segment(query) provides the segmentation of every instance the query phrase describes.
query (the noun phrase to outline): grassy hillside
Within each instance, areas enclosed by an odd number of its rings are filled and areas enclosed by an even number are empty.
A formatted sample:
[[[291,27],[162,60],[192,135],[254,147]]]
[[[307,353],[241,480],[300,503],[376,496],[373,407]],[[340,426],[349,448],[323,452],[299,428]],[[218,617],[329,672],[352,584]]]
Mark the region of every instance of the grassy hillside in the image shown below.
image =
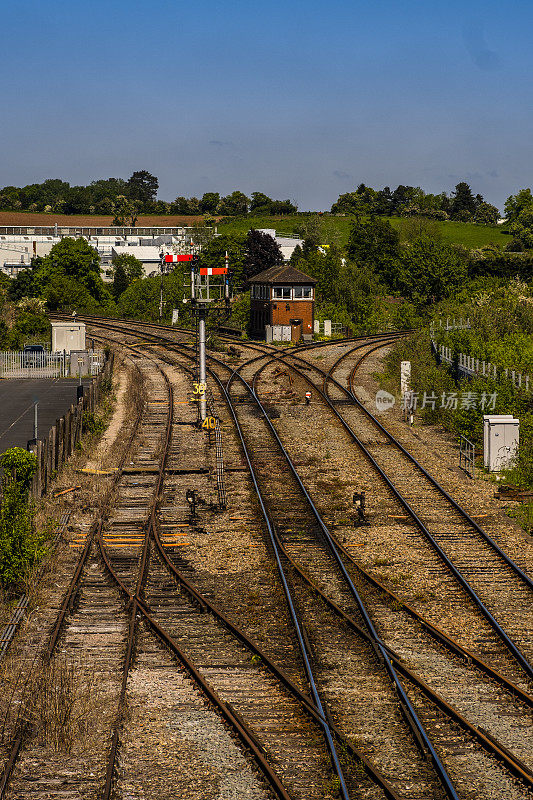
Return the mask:
[[[494,226],[448,221],[441,222],[422,220],[419,224],[418,220],[392,217],[389,222],[405,236],[419,225],[433,237],[442,239],[443,243],[460,244],[471,250],[492,243],[503,245],[509,243],[509,237],[503,233],[500,226]],[[306,223],[317,215],[287,215],[278,217],[268,216],[227,219],[217,225],[219,233],[246,233],[249,228],[274,228],[279,235],[291,235],[295,228]],[[328,215],[319,215],[321,229],[326,240],[331,239],[342,246],[346,245],[353,221],[352,216],[340,217]]]
[[[341,246],[346,245],[354,217],[339,217],[326,214],[299,214],[282,216],[252,216],[230,219],[218,223],[218,232],[223,233],[245,233],[251,228],[273,228],[281,235],[291,235],[295,228],[318,219],[325,243],[334,242]],[[449,221],[443,222],[423,221],[419,224],[435,237],[446,243],[457,243],[473,249],[492,243],[505,245],[510,240],[499,227]],[[112,216],[82,215],[65,215],[23,212],[0,212],[0,225],[30,225],[53,226],[55,222],[60,226],[109,226],[112,222]],[[136,227],[151,226],[159,227],[202,224],[204,217],[152,215],[154,216],[139,216]],[[417,220],[391,217],[390,223],[406,235],[410,229],[419,225]]]

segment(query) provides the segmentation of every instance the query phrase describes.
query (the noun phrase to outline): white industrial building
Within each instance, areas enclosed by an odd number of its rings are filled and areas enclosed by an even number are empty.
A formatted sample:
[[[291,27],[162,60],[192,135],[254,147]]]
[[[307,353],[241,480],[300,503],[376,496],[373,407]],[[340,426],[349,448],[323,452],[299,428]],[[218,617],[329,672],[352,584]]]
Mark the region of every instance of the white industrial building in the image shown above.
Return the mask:
[[[277,243],[282,253],[284,261],[289,261],[290,258],[295,248],[302,245],[302,241],[299,236],[288,237],[278,236],[275,229],[257,229],[262,233],[270,235]]]
[[[55,225],[47,227],[37,226],[0,226],[0,270],[14,278],[20,270],[30,266],[32,257],[48,255],[53,246],[65,237],[84,238],[99,254],[103,280],[108,280],[113,254],[129,253],[142,261],[145,276],[159,270],[160,251],[173,252],[182,250],[190,244],[192,228],[187,227],[141,227],[137,228],[99,227],[67,227]]]
[[[129,255],[133,256],[142,263],[144,275],[146,277],[159,272],[161,260],[161,246],[132,245],[129,241],[111,247],[111,262],[116,256],[123,255]]]

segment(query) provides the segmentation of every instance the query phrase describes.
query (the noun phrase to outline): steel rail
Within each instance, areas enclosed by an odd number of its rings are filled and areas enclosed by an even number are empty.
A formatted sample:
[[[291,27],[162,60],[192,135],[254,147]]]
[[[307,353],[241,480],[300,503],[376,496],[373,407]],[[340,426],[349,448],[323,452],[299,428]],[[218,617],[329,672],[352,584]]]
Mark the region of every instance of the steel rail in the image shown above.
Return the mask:
[[[332,727],[327,714],[322,704],[311,668],[311,661],[305,634],[301,628],[298,620],[295,608],[276,544],[271,525],[258,485],[256,485],[259,500],[267,526],[271,535],[271,542],[280,573],[280,577],[298,640],[306,673],[312,692],[316,709],[318,713],[317,719],[323,731],[334,768],[340,783],[339,789],[344,799],[349,800],[349,796],[339,759],[332,736]],[[373,779],[379,778],[383,781],[382,776],[373,768]],[[227,399],[228,407],[234,416],[232,404],[228,394]],[[224,388],[215,373],[212,372],[223,392]],[[255,483],[255,474],[250,464],[251,475]],[[248,457],[243,438],[242,443],[246,458]],[[230,367],[220,362],[227,370],[232,371]],[[240,435],[240,427],[234,415],[237,427]],[[133,345],[125,345],[133,350]]]
[[[531,704],[531,699],[530,695],[522,690],[512,682],[473,653],[464,648],[452,639],[417,612],[406,604],[400,601],[424,626],[428,631],[434,635],[444,644],[450,648],[460,652],[467,660],[471,659],[485,672],[493,677],[506,687],[510,691],[526,703]],[[306,367],[314,370],[320,374],[324,380],[329,380],[346,395],[352,398],[351,393],[337,381],[333,376],[329,376],[325,371],[314,365],[290,351],[281,353],[277,352],[271,357],[270,361],[276,360],[283,360],[285,364],[285,359],[288,358],[302,362]],[[250,360],[236,370],[234,370],[222,361],[212,356],[208,357],[233,373],[227,383],[228,387],[241,369],[247,364],[267,357],[268,353],[265,353]],[[332,405],[328,398],[324,397],[324,399],[341,422],[349,434],[363,450],[365,446],[360,443],[356,435],[343,418]],[[368,573],[345,551],[345,555],[347,555],[355,566],[364,573],[367,578],[372,581],[390,595],[393,594],[380,584]],[[323,395],[314,382],[306,375],[293,366],[287,364],[293,369],[311,386],[316,389]],[[154,336],[155,339],[160,338],[166,343],[170,343],[174,346],[178,346],[182,348],[188,348],[187,345],[169,340],[165,337],[158,337]],[[385,345],[380,344],[374,350]],[[394,494],[396,489],[391,487]],[[362,410],[366,412],[366,409],[362,406]],[[389,333],[382,336],[388,337]],[[368,455],[371,461],[372,456]],[[355,348],[359,350],[359,346]],[[380,469],[378,464],[377,469]],[[385,475],[385,480],[388,481]],[[337,541],[337,546],[340,546]]]
[[[369,351],[354,367],[350,373],[348,394],[357,406],[379,429],[415,466],[468,523],[484,539],[527,586],[533,591],[533,581],[499,546],[467,512],[399,441],[394,436],[359,400],[354,392],[353,383],[355,372],[364,359],[374,351]],[[331,369],[330,374],[334,371],[342,360],[350,355],[350,351],[341,357]],[[346,391],[328,372],[328,379],[335,383],[337,387]]]
[[[262,749],[250,730],[234,712],[218,696],[170,636],[163,631],[150,614],[142,596],[143,589],[147,575],[147,571],[150,537],[156,524],[157,509],[162,489],[165,469],[168,457],[174,413],[173,390],[167,375],[152,357],[152,359],[164,378],[168,393],[168,412],[163,444],[163,451],[160,461],[156,486],[154,490],[149,516],[146,524],[141,561],[134,594],[130,593],[113,569],[105,550],[102,525],[98,532],[98,545],[104,564],[112,578],[129,599],[130,616],[127,645],[118,709],[113,728],[112,742],[106,770],[106,779],[102,800],[110,800],[112,789],[119,741],[120,727],[124,719],[127,685],[129,673],[133,659],[136,631],[136,622],[138,611],[142,614],[152,629],[180,660],[193,678],[219,710],[240,738],[245,747],[250,749],[269,784],[273,788],[280,800],[291,800],[279,777],[263,755]]]
[[[474,663],[478,668],[500,684],[528,706],[533,707],[533,696],[526,692],[488,664],[476,654],[464,647],[446,634],[442,629],[435,625],[389,589],[363,568],[332,534],[330,534],[336,546],[343,554],[358,570],[368,581],[381,591],[389,595],[393,600],[397,602],[433,636],[451,651],[463,657],[465,661]],[[303,378],[307,383],[317,389],[316,384],[294,366],[287,365]],[[298,358],[290,353],[285,353],[278,356],[278,360],[288,357]],[[275,359],[271,358],[254,377],[254,385],[260,371]],[[312,364],[311,366],[325,377],[325,372]],[[385,344],[380,344],[368,351],[372,352]],[[364,344],[357,346],[354,350],[364,348]],[[342,419],[334,407],[333,412]],[[252,362],[247,362],[238,369],[240,369]],[[340,384],[339,387],[346,392]],[[353,437],[353,431],[349,431]]]
[[[282,669],[273,662],[260,647],[235,625],[207,598],[200,593],[177,569],[167,554],[161,541],[158,521],[155,517],[151,532],[161,559],[176,580],[186,591],[194,602],[202,608],[211,612],[216,619],[220,622],[253,653],[258,656],[275,677],[281,681],[319,725],[329,725],[337,741],[354,757],[358,759],[377,784],[384,790],[386,796],[392,800],[399,797],[384,777],[366,757],[348,741],[336,726],[322,715],[310,698],[297,687]],[[161,360],[173,366],[177,363],[159,355]],[[223,388],[217,375],[210,371],[223,392]],[[181,368],[186,370],[193,374],[193,370],[181,365]],[[187,353],[186,357],[191,358]]]
[[[477,739],[484,749],[503,763],[512,774],[530,788],[533,788],[533,774],[530,769],[492,737],[488,732],[483,731],[468,720],[454,707],[446,701],[405,664],[399,656],[385,643],[385,648],[393,663],[403,675],[452,720]],[[302,578],[340,618],[370,645],[375,647],[377,641],[373,636],[362,629],[356,622],[322,591],[318,585],[313,581],[296,561],[288,554],[280,539],[274,527],[274,534],[283,554]],[[254,377],[254,391],[257,376],[265,367],[261,367]],[[222,390],[222,385],[216,373],[212,373]],[[243,366],[247,366],[257,359],[252,359]],[[533,698],[522,693],[531,702]]]
[[[232,372],[245,387],[256,403],[265,419],[305,497],[325,537],[333,557],[337,562],[339,567],[364,619],[387,671],[395,686],[399,699],[400,706],[418,744],[423,746],[430,758],[446,793],[453,800],[459,800],[457,793],[421,723],[392,665],[387,656],[385,644],[380,639],[352,581],[330,537],[329,532],[300,478],[292,462],[266,412],[254,390],[244,378],[219,359],[210,356],[210,359]],[[254,485],[266,524],[290,612],[299,642],[306,670],[311,667],[304,634],[300,629],[287,580],[285,576],[279,550],[275,539],[274,532],[241,429],[230,398],[228,394],[228,407],[233,418]],[[314,682],[308,676],[317,707],[324,715],[323,708]],[[334,749],[329,728],[325,734]],[[227,394],[220,380],[219,382],[222,391]]]
[[[457,793],[445,769],[413,707],[388,656],[385,644],[380,638],[352,580],[347,571],[338,553],[328,530],[307,490],[303,484],[294,465],[255,391],[239,373],[238,378],[249,391],[261,412],[287,463],[310,507],[329,547],[331,554],[336,562],[357,605],[377,649],[379,655],[389,676],[395,687],[402,712],[419,745],[422,743],[433,764],[436,773],[448,797],[454,800],[459,800]],[[246,459],[254,481],[262,509],[264,504],[250,458],[249,458],[240,426],[231,405],[230,408],[242,442]],[[272,527],[269,519],[268,525],[270,533]]]
[[[498,748],[498,743],[494,743],[491,739],[490,735],[485,736],[481,733],[465,719],[456,711],[450,707],[449,708],[448,714],[456,714],[455,719],[461,723],[464,728],[470,726],[470,732],[477,737],[486,748],[487,749],[498,757],[505,761],[506,756],[505,751]],[[512,754],[510,754],[511,758],[506,765],[516,776],[527,782],[529,780],[528,775],[527,766],[525,769],[520,763]],[[445,702],[437,694],[435,696],[434,702],[440,703],[440,707],[442,708],[446,706]],[[426,695],[433,691],[427,686],[425,690]],[[250,360],[252,361],[259,360],[264,356],[259,356],[258,358]],[[221,362],[227,370],[232,369]],[[402,674],[406,675],[405,670]],[[416,675],[414,680],[417,680]],[[305,378],[308,376],[302,376]],[[268,419],[265,414],[265,418]],[[447,639],[448,637],[444,634]]]
[[[95,536],[103,524],[104,518],[102,515],[100,520],[92,524],[89,530],[84,547],[78,559],[74,573],[63,599],[55,622],[51,630],[47,647],[43,655],[44,659],[48,661],[52,656],[58,641],[66,615],[72,610],[77,588],[94,541]],[[16,733],[10,749],[10,755],[0,777],[0,800],[3,800],[12,773],[25,737],[29,734],[31,725],[28,720]],[[117,471],[113,477],[112,483],[106,493],[104,501],[104,507],[115,490],[121,475],[128,454],[138,429],[142,416],[141,408],[134,420],[133,428],[120,460]]]
[[[142,593],[146,578],[150,538],[157,524],[157,508],[163,484],[165,467],[167,462],[173,421],[173,389],[165,372],[156,363],[166,382],[169,398],[169,408],[157,483],[153,495],[149,517],[145,527],[142,557],[134,593],[130,592],[114,570],[105,550],[102,527],[98,530],[98,545],[103,562],[110,575],[123,593],[127,596],[130,609],[130,617],[128,639],[118,711],[113,728],[112,743],[106,773],[106,781],[102,800],[109,800],[111,795],[119,738],[119,727],[123,723],[128,676],[133,658],[137,612],[141,613],[151,628],[185,666],[189,673],[237,734],[246,748],[250,749],[269,784],[273,788],[280,800],[291,800],[277,773],[272,768],[263,754],[261,745],[257,741],[251,731],[228,705],[217,694],[205,680],[172,638],[162,629],[151,615],[142,597]]]
[[[163,375],[167,388],[169,409],[166,426],[163,436],[163,452],[160,461],[157,481],[153,493],[148,518],[144,525],[144,535],[142,552],[135,591],[131,602],[126,651],[117,711],[112,729],[112,741],[107,763],[106,777],[102,800],[109,800],[112,792],[119,741],[120,729],[125,717],[126,696],[128,680],[134,656],[137,628],[137,613],[141,596],[147,575],[150,534],[155,517],[163,480],[163,475],[167,460],[170,443],[173,414],[173,391],[167,376],[156,364]],[[99,527],[99,545],[101,550],[103,543],[103,526]]]
[[[533,679],[533,667],[518,647],[499,624],[495,618],[469,583],[436,541],[429,530],[406,499],[396,487],[341,414],[337,410],[327,395],[306,375],[295,367],[293,368],[307,383],[315,388],[348,433],[362,451],[393,493],[442,560],[446,565],[513,656],[515,660],[530,679]],[[378,427],[382,428],[381,424],[360,403],[355,396],[332,377],[332,382],[347,395],[354,400],[359,407],[374,420]],[[279,356],[279,359],[289,357],[299,360],[297,356],[288,352]],[[306,362],[305,364],[320,373],[325,373],[319,368]],[[522,572],[517,566],[517,574]],[[403,446],[398,444],[400,449],[404,450]],[[277,360],[273,356],[271,360]]]

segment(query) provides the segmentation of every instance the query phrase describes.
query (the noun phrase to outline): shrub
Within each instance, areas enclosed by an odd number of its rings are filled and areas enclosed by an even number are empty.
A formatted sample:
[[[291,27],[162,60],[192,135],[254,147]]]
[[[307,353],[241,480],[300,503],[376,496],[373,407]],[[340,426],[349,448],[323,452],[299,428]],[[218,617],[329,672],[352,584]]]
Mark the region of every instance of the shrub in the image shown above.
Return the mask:
[[[36,455],[21,448],[7,449],[0,459],[0,463],[4,470],[2,503],[0,511],[0,583],[5,590],[16,591],[21,589],[25,578],[33,565],[44,553],[45,535],[35,531],[34,519],[35,508],[29,494],[32,479],[37,467]]]

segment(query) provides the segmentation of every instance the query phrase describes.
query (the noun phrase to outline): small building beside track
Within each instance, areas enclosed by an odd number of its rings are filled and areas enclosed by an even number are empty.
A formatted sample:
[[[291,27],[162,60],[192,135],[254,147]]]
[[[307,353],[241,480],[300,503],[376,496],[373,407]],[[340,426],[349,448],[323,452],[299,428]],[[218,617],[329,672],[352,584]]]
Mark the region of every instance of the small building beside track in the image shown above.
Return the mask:
[[[265,339],[273,329],[283,328],[288,334],[281,336],[274,335],[273,339],[279,339],[297,341],[304,337],[312,336],[314,328],[314,309],[316,280],[290,265],[290,264],[273,266],[249,279],[251,294],[250,322],[252,335]],[[290,336],[286,329],[290,328]]]

